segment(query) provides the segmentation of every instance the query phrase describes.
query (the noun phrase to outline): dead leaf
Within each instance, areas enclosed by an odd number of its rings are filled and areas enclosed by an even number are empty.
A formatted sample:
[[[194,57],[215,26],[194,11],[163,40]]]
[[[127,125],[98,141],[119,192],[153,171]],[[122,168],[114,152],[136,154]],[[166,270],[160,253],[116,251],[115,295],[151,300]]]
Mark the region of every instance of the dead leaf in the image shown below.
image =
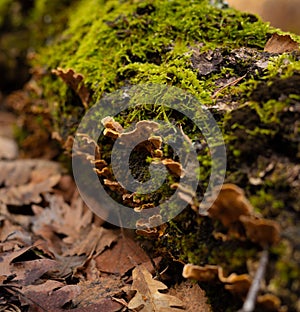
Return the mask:
[[[70,205],[64,201],[63,197],[55,194],[53,195],[45,194],[45,198],[50,205],[44,209],[37,206],[33,206],[33,210],[36,215],[32,228],[34,233],[43,237],[60,253],[59,245],[63,245],[66,247],[70,247],[74,244],[78,245],[80,241],[85,239],[82,231],[85,229],[90,227],[93,214],[84,204],[78,193],[74,196]],[[61,242],[61,239],[57,240],[56,234],[62,234],[66,236]]]
[[[50,273],[52,274],[48,274],[53,278],[65,278],[71,276],[75,276],[84,266],[87,260],[87,256],[81,255],[83,256],[65,256],[57,255],[56,254],[55,259],[59,264],[59,265],[56,270]]]
[[[28,246],[32,244],[32,238],[30,233],[26,231],[25,231],[23,227],[14,223],[13,224],[13,220],[8,220],[8,219],[4,217],[0,217],[1,222],[0,241],[0,252],[2,251],[6,251],[11,250],[6,246],[10,245],[11,241],[13,240],[12,246],[16,246],[19,244],[18,243],[23,246],[26,245]],[[1,214],[1,210],[0,208],[0,212]]]
[[[128,305],[128,309],[137,309],[142,307],[141,312],[158,312],[177,311],[182,311],[183,306],[183,302],[179,299],[173,296],[166,294],[160,293],[159,290],[165,290],[169,288],[166,285],[159,281],[153,279],[151,274],[142,266],[138,266],[132,271],[133,280],[132,289],[137,291],[136,295],[131,300]]]
[[[59,288],[60,283],[48,280],[45,284],[39,285],[33,285],[27,286],[22,289],[23,294],[26,299],[26,303],[30,305],[29,311],[34,312],[54,311],[57,312],[64,311],[66,310],[61,308],[67,303],[71,301],[79,295],[81,291],[80,287],[77,285],[67,285]],[[24,302],[24,298],[22,298],[23,303]]]
[[[123,275],[129,270],[138,264],[149,261],[148,257],[141,247],[138,246],[131,238],[127,237],[121,237],[117,242],[112,248],[106,250],[102,254],[95,258],[98,267],[102,272],[117,273]]]
[[[3,276],[7,276],[11,275],[11,262],[16,258],[23,254],[32,248],[32,246],[24,248],[11,252],[1,253],[0,256],[0,264],[1,262],[0,271],[0,275]]]
[[[170,289],[169,294],[176,297],[181,300],[184,303],[185,309],[184,311],[191,312],[211,312],[212,310],[210,306],[207,302],[207,298],[205,294],[205,291],[201,289],[199,285],[191,282],[189,281],[185,281],[178,285],[175,285],[175,287]]]
[[[51,253],[60,254],[62,254],[62,250],[64,246],[64,245],[60,237],[55,233],[53,228],[51,225],[45,224],[40,224],[42,225],[33,229],[34,234],[35,234],[41,237],[46,241],[48,248]]]
[[[60,164],[53,161],[49,161],[41,159],[19,159],[21,160],[9,161],[0,161],[0,173],[1,171],[0,179],[0,184],[6,187],[19,186],[35,182],[41,182],[47,180],[50,176],[55,176],[62,173],[62,168]]]
[[[47,259],[39,259],[35,260],[12,263],[10,267],[11,274],[15,274],[17,276],[12,280],[15,281],[20,285],[29,285],[35,283],[41,276],[50,271],[56,270],[58,268],[58,264],[55,260]]]
[[[291,38],[290,35],[281,35],[276,33],[275,32],[267,42],[264,48],[265,53],[266,52],[273,53],[279,53],[290,52],[299,50],[299,43],[298,43]]]
[[[83,75],[79,73],[74,73],[76,72],[72,69],[68,69],[64,70],[64,69],[58,67],[57,69],[52,69],[52,73],[59,77],[72,89],[73,89],[80,98],[84,107],[87,109],[88,107],[88,103],[90,95],[90,91],[89,90],[85,85],[83,81],[84,80],[84,76]]]
[[[102,276],[98,279],[94,281],[84,281],[79,283],[78,285],[81,289],[81,292],[73,301],[76,306],[84,307],[88,307],[91,303],[96,304],[102,304],[106,301],[107,304],[111,304],[111,298],[121,292],[121,288],[125,285],[120,276],[111,275]],[[115,308],[121,309],[119,308],[123,307],[118,303],[115,305],[111,305]],[[111,311],[107,306],[107,311]]]
[[[106,228],[94,226],[93,223],[87,234],[83,238],[82,240],[74,244],[73,248],[66,250],[65,255],[78,255],[85,254],[89,256],[94,252],[98,254],[102,253],[106,247],[110,247],[113,242],[117,240],[117,235],[114,231],[105,229]]]
[[[39,159],[19,159],[21,160],[9,161],[0,161],[0,184],[2,188],[0,186],[0,212],[8,219],[18,223],[25,227],[29,226],[31,210],[30,208],[32,204],[42,202],[42,194],[53,191],[53,187],[59,182],[63,170],[60,164],[55,162]]]
[[[98,269],[96,265],[96,261],[92,258],[91,259],[87,259],[89,260],[85,263],[85,270],[86,280],[91,282],[99,279],[101,275],[101,273]]]
[[[72,308],[72,312],[113,312],[121,311],[122,305],[119,303],[110,298],[104,298],[99,302],[90,304],[85,307],[80,307],[73,309]],[[66,311],[65,309],[62,311]]]
[[[116,234],[111,230],[107,230],[92,224],[92,212],[86,208],[78,193],[76,193],[69,205],[64,201],[62,196],[55,194],[54,195],[46,194],[45,197],[50,206],[46,208],[35,206],[31,207],[36,215],[33,219],[32,231],[44,239],[47,243],[49,250],[54,253],[59,265],[54,276],[63,277],[80,272],[87,266],[87,258],[94,253],[100,253],[116,239]],[[66,236],[62,239],[60,235]]]
[[[55,189],[55,193],[58,194],[62,195],[65,201],[67,202],[71,202],[76,189],[76,185],[73,179],[70,175],[63,175],[60,180],[57,186],[57,189]]]
[[[14,205],[19,206],[26,205],[34,203],[40,203],[42,200],[41,194],[51,191],[54,186],[59,182],[61,176],[59,174],[50,177],[42,182],[36,183],[31,183],[24,185],[9,187],[0,189],[0,197],[3,203],[7,205]]]
[[[88,312],[92,311],[103,312],[112,312],[119,311],[122,306],[110,298],[114,294],[120,292],[120,287],[122,286],[122,282],[112,275],[112,278],[106,277],[94,282],[82,282],[77,285],[73,285],[65,286],[65,284],[57,281],[49,280],[42,284],[22,287],[23,296],[20,298],[22,302],[30,305],[30,311],[34,312],[55,311],[55,312],[66,311],[61,307],[67,302],[72,301],[72,304],[77,307],[72,309],[72,311],[77,312]]]

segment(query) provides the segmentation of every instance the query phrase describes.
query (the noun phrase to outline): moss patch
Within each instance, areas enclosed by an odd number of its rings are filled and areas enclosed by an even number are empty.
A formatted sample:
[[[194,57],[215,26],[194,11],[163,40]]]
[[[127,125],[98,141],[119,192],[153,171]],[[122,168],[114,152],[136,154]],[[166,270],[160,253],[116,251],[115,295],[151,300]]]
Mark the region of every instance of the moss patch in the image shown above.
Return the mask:
[[[226,59],[226,54],[236,48],[247,47],[262,49],[269,34],[274,30],[254,16],[240,13],[230,9],[223,10],[212,7],[205,1],[186,2],[170,1],[151,1],[135,2],[130,5],[126,2],[108,1],[109,2],[94,1],[88,5],[82,0],[70,15],[69,26],[63,34],[57,38],[55,44],[41,52],[35,63],[49,71],[55,67],[71,68],[85,76],[84,82],[93,92],[92,104],[100,98],[104,92],[110,92],[128,84],[134,84],[146,82],[169,84],[174,85],[190,92],[200,99],[204,104],[211,105],[215,102],[209,97],[216,88],[215,81],[222,78],[226,79],[242,72],[234,73],[230,69],[226,70],[226,62],[222,63],[218,70],[209,77],[200,75],[195,65],[194,49],[200,54],[206,51],[212,51],[221,47]],[[58,104],[54,109],[60,116],[64,114],[66,106],[70,103],[67,99],[70,95],[63,84],[50,84],[51,88],[49,91],[49,77],[44,82],[46,97]],[[241,65],[236,64],[236,68],[241,67],[247,68],[247,64]]]

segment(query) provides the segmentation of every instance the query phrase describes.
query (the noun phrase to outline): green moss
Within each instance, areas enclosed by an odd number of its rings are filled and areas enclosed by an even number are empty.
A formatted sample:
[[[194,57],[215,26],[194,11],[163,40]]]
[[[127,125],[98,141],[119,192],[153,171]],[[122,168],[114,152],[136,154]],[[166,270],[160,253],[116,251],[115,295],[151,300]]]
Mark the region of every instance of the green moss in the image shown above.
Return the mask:
[[[211,220],[202,218],[196,215],[196,213],[190,209],[186,209],[176,217],[176,218],[169,222],[168,227],[166,232],[156,243],[158,250],[163,251],[166,255],[170,255],[174,258],[185,262],[186,263],[193,263],[202,265],[206,263],[209,253],[215,242],[214,238],[211,235],[213,229]]]
[[[278,215],[278,214],[282,208],[283,210],[285,205],[283,201],[279,199],[275,199],[277,198],[269,192],[263,189],[259,189],[257,193],[256,194],[251,196],[249,199],[251,203],[255,208],[256,210],[260,212],[264,215]]]
[[[253,259],[257,256],[258,252],[257,246],[253,246],[247,242],[246,244],[241,242],[237,240],[233,240],[226,243],[224,243],[217,247],[213,249],[209,257],[209,263],[213,264],[217,264],[223,267],[227,273],[233,273],[231,272],[241,273],[245,272],[246,268],[246,263],[248,259]]]
[[[291,245],[289,241],[284,240],[277,246],[272,248],[272,254],[277,257],[277,261],[274,267],[275,274],[271,280],[269,288],[279,295],[279,294],[283,296],[289,306],[297,311],[297,301],[299,298],[298,294],[287,290],[294,290],[299,289],[300,271],[299,264],[299,260],[296,255],[298,251],[294,249]]]
[[[199,79],[197,71],[191,65],[191,48],[195,46],[200,47],[202,52],[222,47],[226,50],[246,46],[261,49],[264,45],[267,33],[272,31],[267,25],[251,15],[242,14],[230,9],[221,10],[208,5],[206,1],[198,1],[189,2],[171,1],[138,1],[133,3],[112,1],[94,1],[87,6],[85,1],[80,1],[70,14],[69,26],[63,34],[56,39],[56,44],[52,44],[51,49],[46,48],[40,55],[36,62],[49,70],[59,66],[63,68],[71,68],[85,76],[85,83],[93,92],[92,104],[100,98],[104,92],[110,92],[126,84],[134,84],[148,82],[174,85],[190,92],[200,99],[205,104],[209,105],[214,104],[210,96],[215,88],[214,81],[216,77]],[[69,101],[67,92],[61,81],[61,87],[53,83],[53,89],[44,92],[48,98],[57,103],[60,112]],[[221,69],[220,77],[226,76],[229,70]],[[43,85],[49,85],[49,79]]]

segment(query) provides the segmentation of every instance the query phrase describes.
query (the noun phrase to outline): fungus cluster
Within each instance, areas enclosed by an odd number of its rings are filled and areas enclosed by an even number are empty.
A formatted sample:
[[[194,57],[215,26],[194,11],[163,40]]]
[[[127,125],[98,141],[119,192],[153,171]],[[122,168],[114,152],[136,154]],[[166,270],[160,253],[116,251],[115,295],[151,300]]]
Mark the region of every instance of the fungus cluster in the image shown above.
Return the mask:
[[[214,188],[210,198],[204,203],[199,204],[195,193],[190,193],[188,189],[181,188],[179,194],[182,199],[191,204],[192,209],[205,216],[207,215],[214,220],[218,220],[227,229],[229,233],[233,233],[241,239],[248,239],[255,243],[259,244],[263,247],[267,247],[279,242],[280,238],[280,227],[278,223],[272,220],[262,218],[254,213],[254,208],[246,198],[243,190],[234,184],[225,184]]]
[[[235,273],[233,273],[228,276],[224,276],[223,268],[221,266],[213,265],[207,265],[201,266],[190,264],[184,266],[182,274],[184,278],[188,278],[197,280],[203,282],[208,282],[218,280],[226,285],[224,287],[234,293],[239,294],[245,295],[248,291],[251,284],[251,277],[247,274],[243,274],[239,275]]]
[[[226,277],[221,266],[213,265],[207,265],[201,266],[190,264],[185,264],[182,275],[185,278],[193,279],[202,282],[212,282],[219,281],[224,283],[224,287],[232,293],[241,297],[245,298],[250,288],[253,278],[248,274],[240,274],[232,273]],[[257,295],[257,304],[263,309],[267,311],[275,311],[286,312],[285,307],[281,307],[281,303],[280,299],[276,296],[269,293]]]
[[[264,250],[263,254],[270,247],[278,243],[280,239],[280,228],[278,223],[272,220],[262,218],[254,213],[254,209],[246,197],[242,189],[233,184],[226,184],[215,188],[212,193],[211,200],[205,203],[205,206],[200,207],[200,211],[206,211],[206,215],[212,219],[220,222],[228,231],[228,233],[234,233],[237,238],[243,240],[249,240],[254,243],[260,245]],[[252,278],[251,274],[240,274],[232,273],[226,277],[223,272],[223,267],[216,265],[210,265],[200,266],[192,264],[186,264],[183,269],[183,277],[197,280],[203,282],[210,282],[218,280],[223,283],[225,288],[231,292],[245,298],[252,284],[256,277]],[[271,294],[264,294],[257,297],[257,303],[264,307],[270,311],[280,311],[280,300],[275,296]],[[186,192],[182,194],[182,198],[191,201],[194,197],[190,194],[186,196]],[[257,284],[260,285],[260,279]]]
[[[157,135],[160,126],[157,122],[145,120],[137,122],[132,130],[126,131],[121,124],[111,117],[106,117],[101,121],[104,127],[102,139],[105,139],[105,145],[101,143],[101,137],[99,143],[92,139],[86,134],[77,134],[86,144],[92,145],[96,155],[85,154],[81,151],[82,156],[93,165],[93,169],[109,193],[118,198],[121,203],[137,212],[155,207],[161,200],[165,200],[165,196],[170,196],[173,192],[171,185],[184,175],[184,170],[181,164],[172,158],[169,153],[164,150],[164,145],[161,136]],[[141,184],[149,179],[148,168],[150,161],[153,166],[158,165],[163,165],[167,170],[166,182],[167,186],[163,185],[161,190],[147,194],[127,190],[125,185],[115,177],[111,161],[111,149],[103,150],[103,146],[113,145],[117,142],[118,146],[122,146],[122,150],[126,149],[132,151],[133,159],[127,164],[117,153],[115,156],[120,158],[118,170],[125,170],[141,183]],[[158,214],[149,218],[149,220],[140,219],[137,223],[138,233],[147,236],[160,236],[163,232],[164,226],[156,226],[162,223],[162,216]]]
[[[279,242],[280,236],[280,228],[278,223],[272,220],[265,219],[255,215],[253,206],[250,203],[245,196],[244,191],[234,184],[223,184],[220,188],[216,188],[214,192],[219,192],[216,199],[208,209],[208,214],[212,219],[219,220],[224,226],[224,227],[234,231],[237,227],[241,226],[243,227],[246,238],[255,243],[259,244],[263,247],[268,247]],[[243,237],[242,233],[239,233],[241,238]]]

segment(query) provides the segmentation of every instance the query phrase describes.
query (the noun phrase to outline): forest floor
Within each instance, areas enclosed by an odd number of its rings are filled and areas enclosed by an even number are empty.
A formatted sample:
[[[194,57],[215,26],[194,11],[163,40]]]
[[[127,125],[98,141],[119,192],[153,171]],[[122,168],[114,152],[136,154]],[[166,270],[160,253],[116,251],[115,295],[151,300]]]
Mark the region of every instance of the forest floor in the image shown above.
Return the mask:
[[[174,276],[174,268],[160,265],[162,257],[153,257],[147,253],[147,248],[134,239],[134,232],[118,229],[106,223],[91,212],[80,197],[73,180],[60,163],[43,158],[26,158],[18,157],[18,146],[14,139],[13,130],[16,125],[16,116],[9,111],[0,110],[0,172],[0,199],[0,311],[63,311],[67,310],[78,311],[127,311],[129,307],[133,311],[144,304],[143,296],[147,296],[151,299],[142,311],[159,311],[159,307],[165,307],[164,311],[190,311],[211,311],[204,292],[197,284],[186,281],[176,285],[175,280],[181,275],[182,263],[174,263],[176,273]],[[167,285],[172,285],[169,289]]]

